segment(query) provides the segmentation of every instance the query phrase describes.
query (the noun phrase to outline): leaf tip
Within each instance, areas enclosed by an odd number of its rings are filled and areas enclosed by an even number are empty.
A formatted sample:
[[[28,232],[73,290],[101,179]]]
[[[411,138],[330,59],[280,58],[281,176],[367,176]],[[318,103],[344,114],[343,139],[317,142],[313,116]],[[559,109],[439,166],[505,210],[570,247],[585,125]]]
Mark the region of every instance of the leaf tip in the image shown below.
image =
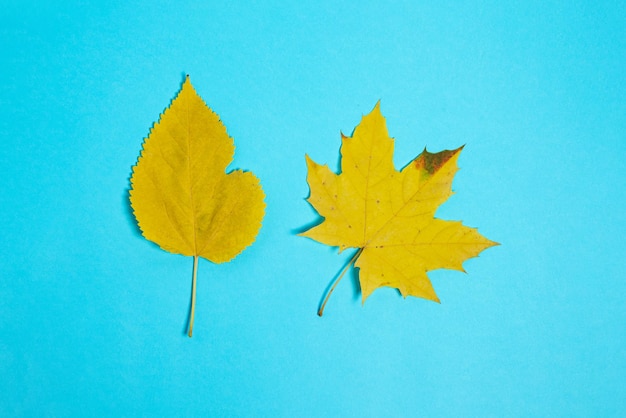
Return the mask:
[[[437,295],[433,289],[432,292],[429,294],[420,297],[422,297],[436,303],[441,304],[441,300],[440,299]]]
[[[376,103],[374,107],[370,113],[370,114],[374,114],[374,113],[380,116],[382,116],[382,113],[380,109],[381,100],[379,99]]]
[[[308,154],[305,154],[305,160],[307,168],[309,171],[308,173],[310,174],[312,169],[318,165]]]

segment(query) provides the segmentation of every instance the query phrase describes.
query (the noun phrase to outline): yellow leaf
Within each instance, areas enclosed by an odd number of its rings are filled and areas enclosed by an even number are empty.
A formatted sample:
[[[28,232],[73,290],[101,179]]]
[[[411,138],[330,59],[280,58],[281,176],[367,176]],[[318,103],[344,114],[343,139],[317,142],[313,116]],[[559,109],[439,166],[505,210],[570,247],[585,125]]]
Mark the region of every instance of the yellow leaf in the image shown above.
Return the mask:
[[[482,250],[498,244],[485,238],[474,229],[463,225],[459,222],[441,220],[434,217],[436,209],[450,197],[452,181],[457,169],[457,160],[462,147],[455,150],[432,153],[425,150],[401,171],[396,170],[393,163],[394,141],[388,135],[385,120],[377,104],[371,113],[363,117],[352,137],[342,136],[341,159],[341,173],[336,175],[327,165],[319,165],[306,156],[310,194],[308,201],[325,220],[300,235],[330,246],[338,246],[341,252],[349,247],[358,249],[327,295],[318,312],[321,317],[328,298],[347,269],[352,265],[358,268],[363,303],[375,289],[385,286],[399,289],[403,296],[415,296],[439,302],[426,271],[443,268],[463,271],[462,264],[466,259],[477,256]]]
[[[130,201],[139,226],[145,238],[156,243],[166,251],[194,257],[192,304],[189,331],[189,337],[192,333],[197,265],[198,256],[216,263],[228,262],[254,242],[260,228],[265,208],[264,195],[257,177],[250,172],[235,170],[227,174],[225,170],[232,161],[235,147],[218,115],[213,112],[196,92],[187,76],[179,93],[154,126],[143,145],[143,149],[131,177]]]

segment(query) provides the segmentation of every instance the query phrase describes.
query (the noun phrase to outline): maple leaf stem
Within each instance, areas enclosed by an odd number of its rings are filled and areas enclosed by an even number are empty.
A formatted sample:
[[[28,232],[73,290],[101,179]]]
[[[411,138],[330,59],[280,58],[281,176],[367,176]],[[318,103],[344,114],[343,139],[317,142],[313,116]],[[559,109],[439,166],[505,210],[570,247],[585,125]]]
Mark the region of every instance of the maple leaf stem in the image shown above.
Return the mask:
[[[194,258],[193,270],[192,287],[192,293],[191,306],[189,324],[188,335],[191,339],[193,329],[195,309],[196,291],[197,268],[198,264],[198,257],[197,254]]]
[[[333,292],[337,285],[341,280],[344,275],[350,266],[354,264],[356,260],[363,250],[361,247],[353,256],[347,264],[343,269],[341,273],[333,285],[328,292],[322,304],[319,309],[317,314],[321,317],[323,313],[325,306],[330,296]]]

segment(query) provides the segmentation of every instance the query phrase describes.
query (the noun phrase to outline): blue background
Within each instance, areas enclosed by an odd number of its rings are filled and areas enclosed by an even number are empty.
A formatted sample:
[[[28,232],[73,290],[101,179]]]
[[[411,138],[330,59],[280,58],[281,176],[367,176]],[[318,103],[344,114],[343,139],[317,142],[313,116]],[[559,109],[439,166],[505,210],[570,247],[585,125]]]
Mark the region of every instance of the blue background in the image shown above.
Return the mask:
[[[64,416],[97,415],[152,416],[623,416],[626,412],[626,99],[626,10],[623,2],[438,2],[436,6],[411,2],[253,2],[249,3],[122,1],[100,2],[17,2],[3,3],[0,19],[0,226],[0,416]],[[342,130],[347,135],[380,98],[391,136],[396,138],[395,164],[402,167],[425,147],[434,152],[467,144],[460,158],[454,196],[437,212],[441,218],[460,220],[501,244],[464,263],[468,274],[441,270],[430,274],[442,303],[401,297],[392,289],[377,290],[363,307],[354,279],[341,281],[320,319],[315,313],[324,290],[351,255],[296,236],[295,231],[318,219],[308,204],[304,155],[336,167]],[[229,264],[215,265],[201,259],[194,338],[184,336],[190,297],[192,259],[166,253],[139,236],[127,199],[128,179],[148,130],[179,89],[186,72],[207,103],[220,115],[237,145],[234,166],[258,174],[267,195],[267,213],[256,243]]]

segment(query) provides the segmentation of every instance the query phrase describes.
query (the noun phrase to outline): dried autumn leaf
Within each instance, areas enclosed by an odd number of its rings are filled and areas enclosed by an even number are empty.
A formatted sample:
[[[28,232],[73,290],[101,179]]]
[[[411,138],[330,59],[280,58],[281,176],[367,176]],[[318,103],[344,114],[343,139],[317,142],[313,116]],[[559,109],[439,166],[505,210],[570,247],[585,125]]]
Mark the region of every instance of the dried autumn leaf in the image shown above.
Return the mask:
[[[202,257],[216,263],[228,262],[254,242],[260,228],[265,208],[264,195],[257,177],[250,172],[235,170],[227,174],[225,170],[232,161],[235,147],[218,115],[213,112],[196,92],[187,76],[179,93],[154,126],[143,145],[143,149],[131,177],[130,201],[139,226],[145,238],[156,243],[165,251],[194,257],[192,287],[192,300],[188,336],[192,336],[195,307],[196,282],[198,257]]]
[[[396,170],[393,163],[394,141],[388,135],[385,120],[377,104],[371,113],[363,117],[352,137],[342,136],[341,159],[341,173],[336,175],[327,165],[319,165],[306,156],[310,194],[308,201],[325,220],[300,235],[330,246],[338,246],[341,252],[349,247],[358,249],[328,293],[318,312],[321,317],[328,298],[347,269],[353,265],[358,269],[363,303],[375,289],[385,286],[399,289],[403,296],[415,296],[439,302],[426,271],[443,268],[464,271],[462,265],[466,259],[477,256],[482,250],[498,244],[485,238],[474,229],[463,225],[459,222],[441,220],[434,217],[436,209],[450,197],[452,181],[458,168],[456,163],[461,149],[431,153],[426,150],[400,171]]]

